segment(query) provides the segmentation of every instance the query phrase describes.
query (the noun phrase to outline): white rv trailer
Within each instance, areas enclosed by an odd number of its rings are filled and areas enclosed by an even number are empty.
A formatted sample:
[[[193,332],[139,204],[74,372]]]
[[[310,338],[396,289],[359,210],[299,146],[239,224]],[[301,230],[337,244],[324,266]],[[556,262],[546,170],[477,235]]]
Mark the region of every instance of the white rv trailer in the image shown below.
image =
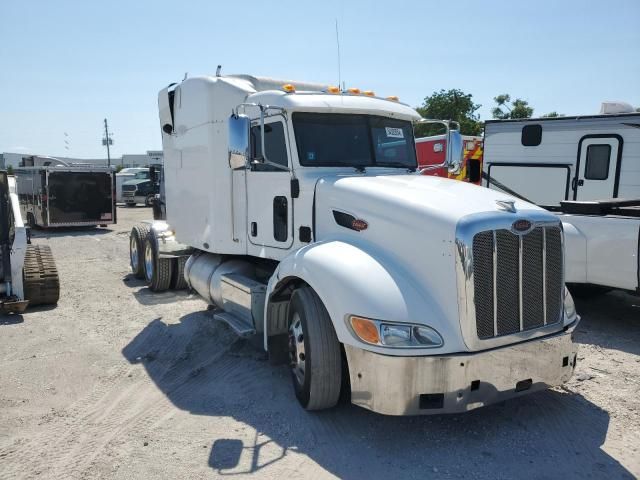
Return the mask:
[[[620,114],[511,120],[490,120],[486,122],[484,146],[483,185],[517,195],[541,206],[560,206],[560,201],[595,201],[615,198],[626,199],[640,199],[640,113],[624,113]]]
[[[508,120],[491,120],[486,122],[484,146],[483,185],[527,200],[556,212],[565,224],[566,252],[566,282],[573,284],[588,284],[640,292],[640,113],[611,113],[587,116]],[[620,111],[605,103],[601,112]],[[634,112],[630,107],[623,111]]]
[[[260,335],[271,360],[289,362],[296,397],[309,410],[335,406],[342,388],[349,388],[353,403],[384,414],[427,414],[465,411],[567,381],[575,367],[576,347],[571,333],[579,320],[563,282],[562,223],[553,214],[519,199],[453,180],[418,174],[412,122],[422,120],[414,109],[397,101],[328,86],[234,75],[190,78],[159,92],[160,125],[162,130],[166,220],[133,227],[130,239],[131,269],[155,291],[179,285],[181,277],[210,304],[217,307],[213,315],[242,335]],[[459,166],[463,150],[460,133],[449,131],[449,165]]]

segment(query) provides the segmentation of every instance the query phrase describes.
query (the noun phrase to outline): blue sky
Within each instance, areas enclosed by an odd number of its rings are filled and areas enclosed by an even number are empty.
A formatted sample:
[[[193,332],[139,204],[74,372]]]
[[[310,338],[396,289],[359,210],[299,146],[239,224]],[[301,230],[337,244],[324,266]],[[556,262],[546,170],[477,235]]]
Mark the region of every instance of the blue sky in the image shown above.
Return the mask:
[[[290,1],[114,1],[1,0],[0,13],[0,152],[26,151],[43,154],[94,158],[107,156],[100,142],[105,116],[114,134],[113,156],[161,148],[155,96],[160,88],[189,75],[213,73],[219,63],[225,73],[242,73],[337,84],[335,18],[339,20],[343,79],[347,85],[373,90],[380,95],[396,95],[413,106],[437,89],[459,88],[473,96],[483,120],[489,118],[494,96],[503,92],[528,100],[538,116],[553,110],[569,115],[598,113],[601,100],[622,100],[640,108],[640,1],[500,1],[470,2],[325,0],[321,2]]]

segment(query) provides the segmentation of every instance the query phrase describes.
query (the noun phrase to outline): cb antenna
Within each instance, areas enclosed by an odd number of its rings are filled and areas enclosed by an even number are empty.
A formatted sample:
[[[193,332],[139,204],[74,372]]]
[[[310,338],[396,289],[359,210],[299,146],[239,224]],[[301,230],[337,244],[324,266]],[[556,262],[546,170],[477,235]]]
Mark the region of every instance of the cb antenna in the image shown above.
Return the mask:
[[[337,49],[338,71],[338,85],[340,88],[341,82],[342,84],[341,77],[341,63],[340,50],[339,31],[338,24],[338,20],[336,17],[335,21],[336,37]]]

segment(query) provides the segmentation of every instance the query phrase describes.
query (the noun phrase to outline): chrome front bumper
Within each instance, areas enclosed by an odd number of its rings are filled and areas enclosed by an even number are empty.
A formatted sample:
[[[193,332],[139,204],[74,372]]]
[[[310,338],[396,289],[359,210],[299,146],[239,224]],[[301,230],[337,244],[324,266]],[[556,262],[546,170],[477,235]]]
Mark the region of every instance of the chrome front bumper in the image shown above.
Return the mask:
[[[464,412],[490,404],[562,384],[572,376],[577,358],[577,347],[572,338],[572,333],[578,322],[576,321],[565,330],[553,335],[513,345],[475,353],[465,353],[441,356],[404,357],[382,355],[351,346],[345,345],[350,374],[352,403],[382,414],[395,415],[420,415]]]

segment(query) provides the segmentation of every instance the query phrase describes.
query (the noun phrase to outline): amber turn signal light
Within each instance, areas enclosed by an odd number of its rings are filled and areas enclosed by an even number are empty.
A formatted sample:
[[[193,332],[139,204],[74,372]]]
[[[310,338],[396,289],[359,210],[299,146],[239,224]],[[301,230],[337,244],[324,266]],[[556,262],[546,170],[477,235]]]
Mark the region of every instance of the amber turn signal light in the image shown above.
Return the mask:
[[[352,316],[350,320],[352,328],[358,337],[362,340],[368,343],[375,344],[380,344],[380,338],[378,328],[376,324],[372,321],[366,318],[356,316]]]

